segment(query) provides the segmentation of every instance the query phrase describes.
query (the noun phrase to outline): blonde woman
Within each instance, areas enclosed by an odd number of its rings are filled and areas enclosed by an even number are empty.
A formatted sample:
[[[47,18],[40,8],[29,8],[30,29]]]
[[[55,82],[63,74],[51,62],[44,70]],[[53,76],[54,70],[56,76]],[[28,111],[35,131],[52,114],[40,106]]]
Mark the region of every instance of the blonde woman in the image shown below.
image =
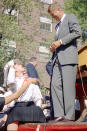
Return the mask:
[[[19,89],[18,90],[18,91],[8,96],[4,97],[0,97],[0,110],[1,112],[4,106],[5,105],[6,105],[13,101],[14,100],[19,98],[21,96],[19,95],[23,95],[22,94],[27,88],[31,83],[37,83],[38,81],[38,79],[34,78],[32,78],[32,79],[24,81],[24,82],[21,88]],[[0,114],[0,128],[4,125],[7,118],[7,114],[4,114],[2,111]]]
[[[16,131],[18,130],[18,126],[20,122],[25,122],[23,123],[30,122],[28,123],[34,122],[32,123],[41,122],[45,122],[45,117],[41,108],[41,102],[42,97],[39,86],[36,84],[30,84],[26,91],[21,95],[16,103],[13,108],[9,111],[8,115],[7,124],[7,131],[11,130],[11,131],[15,130]],[[33,78],[29,78],[24,67],[20,66],[22,67],[19,67],[15,68],[15,71],[12,66],[12,68],[10,68],[8,76],[8,82],[9,86],[11,84],[16,85],[14,86],[16,90],[20,89],[20,88],[23,83],[25,79],[30,80]],[[12,74],[12,73],[15,74],[13,75]],[[11,76],[12,75],[13,77],[11,77]],[[11,74],[10,76],[10,74],[11,72]]]

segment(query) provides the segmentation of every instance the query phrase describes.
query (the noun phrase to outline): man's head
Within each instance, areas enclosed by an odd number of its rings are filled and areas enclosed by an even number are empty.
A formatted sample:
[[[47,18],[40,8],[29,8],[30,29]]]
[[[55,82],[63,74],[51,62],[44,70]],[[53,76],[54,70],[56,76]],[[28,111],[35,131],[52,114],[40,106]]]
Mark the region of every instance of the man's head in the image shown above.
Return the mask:
[[[48,13],[50,13],[50,15],[58,21],[60,21],[64,13],[63,9],[59,4],[58,2],[54,2],[51,6],[50,4],[48,8]]]
[[[29,63],[33,64],[36,68],[37,65],[37,58],[36,57],[32,57],[29,59]]]

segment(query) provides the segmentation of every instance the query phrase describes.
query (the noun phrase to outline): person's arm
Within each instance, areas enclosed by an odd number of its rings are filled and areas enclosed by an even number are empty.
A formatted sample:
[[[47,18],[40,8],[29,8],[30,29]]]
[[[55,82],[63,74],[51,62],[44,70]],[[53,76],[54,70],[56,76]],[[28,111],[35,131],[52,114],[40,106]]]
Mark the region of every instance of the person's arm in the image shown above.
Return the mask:
[[[12,59],[11,61],[7,62],[5,66],[4,67],[4,78],[3,87],[6,87],[7,85],[7,79],[10,67],[10,66],[14,65],[14,63]]]
[[[30,87],[28,86],[32,83],[36,83],[40,81],[39,80],[35,78],[31,78],[33,79],[25,80],[22,86],[17,92],[5,97],[5,104],[7,104],[16,99],[19,98],[26,89],[28,87]]]
[[[70,33],[69,33],[65,36],[62,38],[61,39],[62,45],[65,45],[69,43],[75,39],[79,38],[81,36],[82,32],[80,26],[76,17],[74,14],[70,14],[72,15],[69,15],[69,21],[68,22]]]
[[[8,86],[15,83],[15,71],[14,67],[11,66],[9,69],[9,71],[7,79],[7,84]]]
[[[72,41],[80,37],[82,33],[80,26],[76,17],[74,14],[70,14],[72,15],[68,15],[68,19],[69,33],[65,35],[63,35],[65,36],[60,38],[62,39],[53,42],[50,47],[50,51],[53,52],[55,52],[57,48],[59,48],[61,45],[64,46],[68,44],[71,44]]]

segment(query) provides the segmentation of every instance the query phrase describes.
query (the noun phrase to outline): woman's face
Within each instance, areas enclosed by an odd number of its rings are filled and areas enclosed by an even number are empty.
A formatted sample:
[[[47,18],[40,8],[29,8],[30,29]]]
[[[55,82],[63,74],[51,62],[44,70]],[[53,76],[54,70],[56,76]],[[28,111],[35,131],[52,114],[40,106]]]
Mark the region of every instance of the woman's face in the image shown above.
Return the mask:
[[[22,65],[16,65],[15,67],[16,77],[20,77],[23,76],[24,68]]]
[[[30,78],[29,77],[27,73],[26,68],[23,73],[24,78],[26,79]]]
[[[16,64],[15,66],[14,64],[15,71],[20,71],[21,73],[24,69],[22,65]]]
[[[16,65],[15,68],[17,78],[18,77],[22,76],[26,79],[30,78],[29,77],[25,68],[21,65]]]

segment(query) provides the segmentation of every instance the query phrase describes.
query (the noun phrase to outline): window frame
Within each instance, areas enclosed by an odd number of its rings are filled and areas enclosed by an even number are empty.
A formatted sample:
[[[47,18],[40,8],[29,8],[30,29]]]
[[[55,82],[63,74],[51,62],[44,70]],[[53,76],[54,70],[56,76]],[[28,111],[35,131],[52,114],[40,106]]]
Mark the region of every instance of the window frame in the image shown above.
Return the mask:
[[[53,3],[53,0],[39,0],[44,3],[51,4]],[[49,1],[49,2],[48,3],[48,1]]]
[[[52,32],[52,20],[48,19],[49,18],[43,17],[41,15],[40,20],[40,29],[46,30],[47,31]],[[50,29],[49,31],[49,27],[47,27],[47,25],[50,25]],[[44,25],[41,25],[42,24]],[[43,26],[44,26],[44,27],[43,28]]]

